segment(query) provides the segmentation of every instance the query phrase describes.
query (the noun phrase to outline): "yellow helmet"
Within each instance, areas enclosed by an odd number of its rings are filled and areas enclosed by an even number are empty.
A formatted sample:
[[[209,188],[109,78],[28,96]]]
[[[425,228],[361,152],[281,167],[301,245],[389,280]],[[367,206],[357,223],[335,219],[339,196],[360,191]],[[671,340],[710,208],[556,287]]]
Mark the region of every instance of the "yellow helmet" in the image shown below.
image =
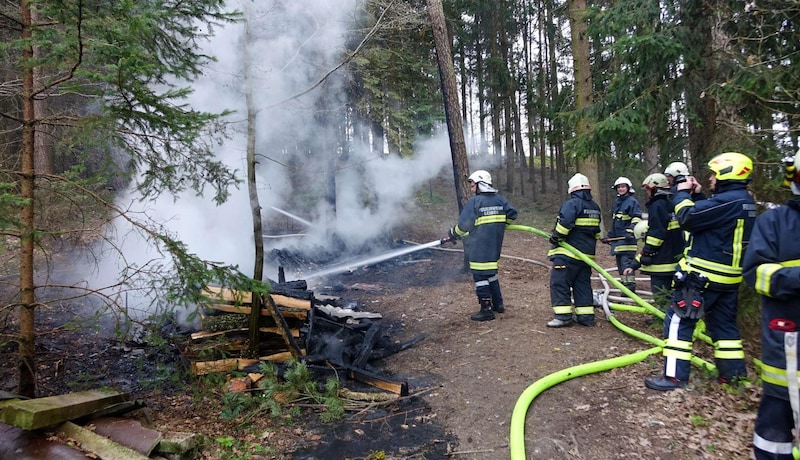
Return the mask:
[[[640,220],[634,227],[633,232],[635,239],[643,239],[649,227],[647,220]]]
[[[712,172],[716,175],[717,180],[737,180],[741,181],[748,180],[752,172],[753,167],[752,160],[744,154],[736,152],[726,152],[716,156],[709,161],[708,166]]]

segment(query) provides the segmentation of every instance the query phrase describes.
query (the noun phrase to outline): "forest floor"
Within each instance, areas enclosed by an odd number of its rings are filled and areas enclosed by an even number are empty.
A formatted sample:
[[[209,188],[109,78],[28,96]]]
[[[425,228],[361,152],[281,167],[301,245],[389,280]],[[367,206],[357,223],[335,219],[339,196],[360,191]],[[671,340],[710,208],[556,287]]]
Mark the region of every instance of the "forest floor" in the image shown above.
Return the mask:
[[[323,424],[312,411],[277,424],[266,417],[251,419],[245,424],[223,421],[218,415],[219,388],[201,396],[188,381],[181,391],[137,387],[136,397],[148,405],[152,422],[157,429],[203,433],[213,440],[236,438],[243,444],[232,446],[214,442],[201,458],[362,459],[509,459],[512,413],[525,418],[522,439],[527,459],[750,459],[754,419],[761,388],[755,383],[739,389],[722,385],[695,367],[688,388],[664,394],[644,388],[643,378],[661,373],[660,353],[631,365],[572,378],[539,393],[529,406],[519,398],[536,381],[576,366],[650,349],[652,345],[618,330],[597,307],[597,326],[550,329],[544,325],[552,318],[549,297],[548,241],[528,232],[507,231],[499,275],[507,311],[490,322],[473,322],[468,317],[478,309],[471,277],[464,269],[460,243],[429,251],[410,264],[375,264],[338,277],[342,297],[352,298],[364,310],[381,313],[393,336],[402,341],[425,334],[425,340],[378,363],[385,374],[408,382],[411,396],[389,405],[377,405],[347,414],[345,421]],[[74,332],[55,325],[64,315],[45,309],[37,320],[44,326],[50,320],[50,332],[38,335],[40,392],[61,392],[75,376],[115,375],[115,382],[96,377],[104,384],[135,381],[142,370],[124,347],[93,331]],[[454,205],[422,199],[415,222],[395,231],[393,237],[424,244],[442,237],[457,218]],[[562,197],[549,196],[524,210],[517,224],[535,226],[549,232]],[[648,326],[642,313],[618,312],[615,317],[624,324],[661,339],[660,322]],[[6,346],[0,350],[2,390],[13,391],[13,351]],[[751,329],[744,338],[750,374],[756,380],[751,359],[759,354]],[[614,267],[606,246],[598,244],[597,262],[604,268]],[[713,362],[709,346],[697,340],[694,353]],[[531,198],[508,196],[518,208]],[[638,281],[638,290],[649,290],[649,281]],[[253,445],[269,446],[258,454]],[[4,329],[14,326],[7,318]]]

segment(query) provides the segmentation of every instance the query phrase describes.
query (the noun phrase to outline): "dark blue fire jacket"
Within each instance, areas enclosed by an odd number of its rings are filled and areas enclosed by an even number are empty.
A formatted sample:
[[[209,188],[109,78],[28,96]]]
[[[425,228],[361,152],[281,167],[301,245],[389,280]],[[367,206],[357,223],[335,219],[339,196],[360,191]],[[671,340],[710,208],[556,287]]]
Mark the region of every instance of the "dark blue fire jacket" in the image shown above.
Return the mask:
[[[506,198],[497,193],[478,193],[466,203],[459,217],[458,223],[453,230],[456,235],[463,237],[468,235],[471,242],[469,249],[470,269],[474,272],[497,272],[506,225],[512,223],[517,217],[517,210],[509,204]]]
[[[611,228],[606,236],[610,238],[623,237],[626,239],[613,241],[611,243],[611,255],[627,252],[636,252],[638,248],[633,231],[634,226],[641,221],[642,215],[642,211],[638,201],[630,192],[617,197],[612,208],[612,217]]]
[[[761,297],[761,330],[762,334],[761,353],[763,363],[762,378],[765,394],[788,400],[788,396],[784,339],[785,333],[797,331],[800,323],[800,247],[797,240],[800,236],[800,200],[789,200],[786,205],[765,212],[758,217],[743,261],[744,279]]]
[[[596,242],[599,237],[600,229],[601,210],[598,204],[592,200],[592,196],[589,190],[578,190],[570,194],[570,198],[562,204],[553,232],[558,237],[568,243],[587,256],[594,258],[596,249]],[[551,249],[547,255],[551,257],[557,255],[564,255],[574,259],[578,258],[560,245]]]
[[[637,262],[644,264],[641,268],[642,273],[667,275],[675,272],[678,262],[682,257],[686,244],[686,240],[675,215],[673,205],[670,199],[673,193],[664,189],[658,189],[646,205],[648,212],[648,227],[644,245],[640,254],[636,256]]]
[[[705,275],[709,281],[708,289],[735,291],[742,280],[742,271],[741,264],[744,250],[749,240],[756,214],[756,204],[746,188],[746,183],[739,181],[718,181],[716,192],[708,199],[693,202],[689,191],[678,191],[672,199],[677,217],[682,229],[689,231],[690,235],[689,245],[686,256],[679,264],[679,269],[686,272],[693,272]]]

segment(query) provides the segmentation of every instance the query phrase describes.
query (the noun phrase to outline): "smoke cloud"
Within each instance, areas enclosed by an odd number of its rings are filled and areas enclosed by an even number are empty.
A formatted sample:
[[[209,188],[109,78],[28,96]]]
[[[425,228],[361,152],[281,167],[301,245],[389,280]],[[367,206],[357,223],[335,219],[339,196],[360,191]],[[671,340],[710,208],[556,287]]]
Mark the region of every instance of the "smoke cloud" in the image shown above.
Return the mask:
[[[171,196],[141,203],[135,192],[128,192],[118,200],[121,206],[135,209],[162,223],[202,259],[238,266],[244,274],[252,273],[254,253],[253,226],[246,183],[246,118],[244,53],[249,52],[257,117],[257,178],[263,221],[281,217],[271,207],[283,209],[312,223],[305,238],[266,239],[266,251],[286,245],[321,244],[333,232],[345,241],[355,242],[385,234],[404,221],[413,209],[413,192],[451,165],[446,132],[420,143],[413,158],[401,158],[370,149],[370,145],[356,145],[345,155],[337,154],[334,161],[326,161],[338,135],[324,113],[324,108],[339,107],[344,101],[345,66],[328,75],[344,58],[344,42],[360,11],[356,0],[231,1],[229,2],[230,7],[245,12],[248,22],[214,27],[213,36],[204,46],[204,53],[216,57],[197,81],[190,83],[195,92],[187,102],[195,109],[209,112],[234,111],[228,120],[232,125],[231,137],[216,151],[220,160],[241,173],[242,184],[223,205],[217,206],[210,200],[187,193],[174,200]],[[144,239],[120,237],[130,233],[121,221],[115,230],[124,254],[124,263],[147,264],[162,256],[153,248],[144,247]],[[118,274],[121,260],[103,260],[108,267],[92,271],[91,284],[100,286],[113,283],[103,278]],[[320,191],[331,168],[335,169],[336,208],[335,217]],[[246,44],[245,33],[249,22],[251,40]],[[293,175],[307,178],[304,182],[291,181]],[[306,145],[304,149],[288,149],[286,145]],[[278,272],[266,269],[267,277]]]

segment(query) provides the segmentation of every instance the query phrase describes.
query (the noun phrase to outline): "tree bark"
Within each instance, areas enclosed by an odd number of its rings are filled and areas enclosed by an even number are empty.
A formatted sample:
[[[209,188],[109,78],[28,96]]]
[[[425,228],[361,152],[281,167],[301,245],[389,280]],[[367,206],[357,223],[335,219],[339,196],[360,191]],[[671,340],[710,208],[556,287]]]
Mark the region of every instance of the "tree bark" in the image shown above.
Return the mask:
[[[34,72],[31,66],[25,64],[22,79],[22,142],[20,179],[20,197],[26,201],[21,209],[20,218],[20,311],[19,359],[18,366],[19,376],[18,395],[32,398],[36,396],[35,333],[35,314],[36,302],[34,280],[35,195],[35,172],[34,168],[35,148]],[[32,33],[32,16],[30,4],[26,1],[22,1],[20,6],[22,34],[22,40],[30,40]],[[34,55],[32,45],[27,45],[23,51],[23,61],[31,62]]]
[[[263,281],[264,252],[261,208],[257,192],[256,173],[256,154],[255,149],[257,112],[253,96],[253,89],[251,72],[252,68],[250,58],[252,32],[248,8],[245,2],[245,46],[243,62],[245,81],[245,97],[247,109],[247,137],[246,146],[247,168],[247,181],[255,247],[253,279]],[[247,353],[250,358],[259,357],[260,338],[259,323],[264,301],[263,296],[253,292],[251,312],[249,320],[249,340]]]
[[[429,14],[435,45],[447,125],[448,129],[453,167],[454,177],[459,213],[469,198],[469,187],[466,179],[469,174],[469,170],[457,89],[451,47],[445,24],[445,19],[441,0],[427,0]]]
[[[575,87],[575,110],[579,112],[590,106],[592,99],[592,82],[590,62],[590,48],[587,33],[587,24],[585,20],[586,10],[586,0],[568,0],[568,12],[571,31]],[[587,176],[591,185],[595,190],[594,197],[602,209],[607,209],[605,201],[605,194],[598,192],[601,186],[599,178],[597,161],[596,157],[578,158],[576,163],[578,171]],[[591,129],[590,121],[584,117],[580,117],[576,127],[576,136],[587,134]]]

